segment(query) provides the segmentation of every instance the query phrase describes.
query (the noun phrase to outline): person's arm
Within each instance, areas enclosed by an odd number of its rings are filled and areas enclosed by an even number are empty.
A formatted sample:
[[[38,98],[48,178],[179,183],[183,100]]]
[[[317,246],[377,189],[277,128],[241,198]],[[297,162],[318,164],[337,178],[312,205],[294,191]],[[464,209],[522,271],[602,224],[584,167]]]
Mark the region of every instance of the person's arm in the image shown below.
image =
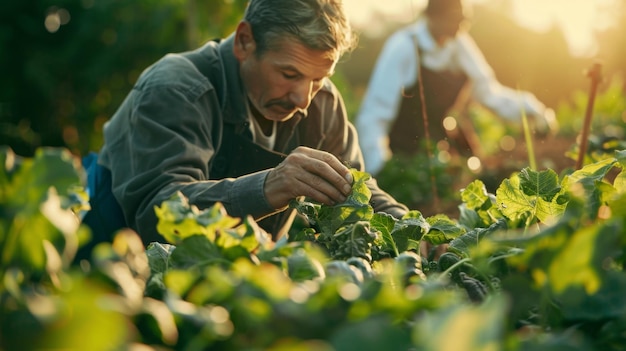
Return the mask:
[[[222,122],[221,113],[216,94],[208,80],[198,78],[198,74],[189,63],[172,57],[169,64],[147,73],[150,79],[143,78],[133,90],[118,112],[108,124],[105,130],[106,143],[101,154],[103,165],[111,170],[114,194],[122,208],[129,226],[138,232],[146,243],[162,239],[156,231],[157,220],[154,209],[176,192],[181,191],[191,203],[202,209],[221,201],[229,214],[236,217],[248,215],[260,217],[277,211],[267,201],[264,194],[264,184],[268,171],[263,171],[237,178],[230,178],[217,181],[209,179],[209,164],[215,155]]]
[[[396,117],[400,105],[402,89],[411,87],[416,80],[417,68],[416,49],[410,36],[404,30],[393,34],[386,42],[377,60],[374,68],[355,123],[358,132],[360,145],[365,161],[365,171],[375,175],[380,171],[391,155],[388,139],[388,133]]]
[[[474,41],[467,33],[458,35],[459,50],[457,59],[462,69],[468,76],[472,84],[472,95],[474,99],[503,119],[510,121],[520,121],[523,112],[534,120],[538,129],[549,129],[556,128],[553,111],[547,107],[530,92],[515,89],[502,85],[497,79],[493,70],[487,62],[484,56]]]
[[[161,239],[156,230],[157,220],[154,209],[178,190],[188,198],[190,203],[201,209],[207,208],[218,202],[222,203],[230,216],[239,217],[250,215],[257,220],[285,209],[291,199],[305,195],[316,201],[327,204],[342,202],[350,192],[352,179],[348,168],[327,151],[301,147],[293,151],[276,167],[238,177],[219,180],[210,180],[210,165],[217,151],[223,120],[215,91],[207,80],[199,79],[195,71],[190,69],[188,64],[174,59],[148,73],[133,90],[117,114],[106,127],[107,145],[104,149],[103,164],[112,171],[114,193],[120,204],[131,228],[135,229],[146,243]]]

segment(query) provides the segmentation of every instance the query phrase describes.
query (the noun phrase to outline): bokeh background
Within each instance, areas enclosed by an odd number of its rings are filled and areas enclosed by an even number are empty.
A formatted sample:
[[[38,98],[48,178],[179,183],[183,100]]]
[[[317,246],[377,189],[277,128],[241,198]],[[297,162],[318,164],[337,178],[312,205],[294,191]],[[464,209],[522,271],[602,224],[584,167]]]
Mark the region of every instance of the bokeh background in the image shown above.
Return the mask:
[[[143,69],[168,52],[178,52],[197,47],[209,39],[227,36],[232,32],[245,10],[247,0],[3,0],[0,6],[0,145],[9,145],[18,155],[29,156],[40,146],[64,146],[78,156],[97,150],[102,146],[102,126],[113,114]],[[584,72],[596,62],[602,63],[603,79],[599,87],[594,114],[594,133],[598,135],[602,146],[606,136],[623,143],[626,127],[624,75],[626,68],[626,0],[468,0],[473,8],[471,33],[501,82],[508,86],[530,91],[556,112],[561,125],[558,139],[538,140],[535,150],[540,166],[561,170],[574,162],[564,155],[571,148],[575,149],[576,138],[581,129],[591,81]],[[351,119],[357,112],[375,61],[385,40],[393,31],[414,21],[425,7],[425,0],[344,0],[350,18],[360,35],[359,47],[341,60],[333,79],[343,93]],[[489,185],[497,186],[502,178],[528,164],[528,150],[520,126],[502,127],[477,105],[464,113],[472,117],[482,148],[488,153],[477,166],[467,163],[452,164],[447,158],[438,172],[439,189],[455,192],[475,176],[480,176]],[[424,163],[422,159],[394,166],[379,178],[381,185],[405,202],[416,206],[431,199],[431,189],[427,184],[428,171],[409,165]],[[469,178],[459,177],[469,168],[475,172],[469,172]]]
[[[114,112],[142,70],[165,53],[193,48],[209,39],[229,35],[246,7],[246,0],[134,0],[4,0],[0,5],[0,144],[9,144],[17,154],[30,155],[38,146],[66,146],[79,155],[100,148],[102,125]],[[469,29],[502,83],[510,86],[530,90],[552,108],[567,102],[576,91],[588,89],[589,81],[582,72],[596,60],[601,60],[605,79],[600,89],[606,89],[613,82],[621,82],[626,66],[626,0],[470,0],[474,10],[473,26]],[[352,117],[357,110],[373,65],[385,38],[394,30],[414,20],[424,7],[424,0],[346,0],[347,11],[360,34],[360,46],[342,60],[335,78],[343,91]]]

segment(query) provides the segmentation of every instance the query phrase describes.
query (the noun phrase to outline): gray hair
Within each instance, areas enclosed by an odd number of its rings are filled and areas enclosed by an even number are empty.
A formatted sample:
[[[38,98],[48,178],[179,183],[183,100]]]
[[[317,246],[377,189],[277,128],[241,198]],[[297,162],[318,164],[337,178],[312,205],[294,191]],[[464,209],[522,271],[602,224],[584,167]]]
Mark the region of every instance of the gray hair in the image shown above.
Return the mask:
[[[256,51],[259,56],[270,49],[275,49],[279,39],[289,36],[297,40],[310,49],[325,51],[336,60],[345,53],[350,51],[355,47],[357,38],[350,25],[345,14],[341,0],[250,0],[243,19],[250,24],[256,44]]]

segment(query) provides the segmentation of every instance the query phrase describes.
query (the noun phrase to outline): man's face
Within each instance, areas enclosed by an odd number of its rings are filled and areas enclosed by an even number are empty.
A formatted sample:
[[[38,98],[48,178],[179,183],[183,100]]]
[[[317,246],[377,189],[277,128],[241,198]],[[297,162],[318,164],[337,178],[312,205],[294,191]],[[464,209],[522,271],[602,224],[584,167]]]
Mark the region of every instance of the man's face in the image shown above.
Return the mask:
[[[463,26],[467,25],[468,21],[464,13],[462,8],[450,8],[446,12],[435,15],[430,15],[428,18],[428,22],[429,30],[434,39],[440,44],[449,39],[454,38]]]
[[[256,111],[267,120],[276,121],[284,121],[289,119],[299,110],[303,110],[307,108],[315,95],[321,88],[326,78],[332,75],[337,61],[329,57],[328,53],[309,49],[297,41],[288,37],[281,39],[277,46],[266,51],[259,58],[256,52],[256,45],[252,37],[249,24],[243,23],[238,27],[235,40],[235,54],[240,64],[240,72],[249,100]]]

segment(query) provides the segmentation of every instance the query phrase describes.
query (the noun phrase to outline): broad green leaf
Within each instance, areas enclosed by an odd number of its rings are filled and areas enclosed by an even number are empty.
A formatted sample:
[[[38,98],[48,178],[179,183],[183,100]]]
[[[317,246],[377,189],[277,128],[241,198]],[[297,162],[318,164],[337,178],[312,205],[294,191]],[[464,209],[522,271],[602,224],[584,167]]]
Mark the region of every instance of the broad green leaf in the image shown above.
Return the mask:
[[[422,238],[424,234],[428,232],[431,228],[431,225],[420,215],[420,217],[414,218],[404,218],[396,222],[392,231],[391,230],[391,235],[396,243],[399,252],[403,252],[408,250],[411,241],[415,241],[419,242]]]
[[[528,287],[538,290],[550,291],[550,297],[557,300],[563,315],[569,319],[579,321],[583,319],[599,319],[613,317],[624,313],[626,309],[626,297],[616,292],[626,286],[626,277],[606,265],[621,254],[620,234],[623,226],[621,220],[606,222],[599,222],[591,226],[575,229],[571,226],[581,223],[578,217],[567,218],[568,222],[561,222],[535,235],[522,235],[514,239],[510,234],[503,238],[501,244],[508,240],[508,244],[523,248],[517,255],[509,256],[506,260],[510,267],[515,267],[520,271],[529,272],[535,284]],[[551,310],[547,309],[539,312],[548,315]]]
[[[424,345],[420,350],[429,351],[468,350],[479,351],[493,351],[500,350],[504,338],[506,315],[508,308],[508,303],[503,295],[495,295],[479,306],[463,305],[456,305],[427,314],[424,319],[415,323],[414,336],[414,344]]]
[[[155,242],[149,244],[146,250],[146,254],[148,259],[148,263],[152,274],[163,273],[167,271],[169,264],[169,260],[172,253],[176,247],[172,245]]]
[[[464,203],[459,206],[459,217],[458,221],[460,225],[468,229],[479,227],[485,227],[483,220],[477,211],[473,209],[468,208],[466,204]]]
[[[173,293],[179,296],[185,296],[188,292],[194,285],[197,280],[199,275],[196,271],[187,269],[170,269],[164,273],[163,281],[168,290]]]
[[[549,225],[555,223],[563,214],[567,205],[566,194],[554,196],[551,201],[546,201],[542,198],[538,198],[537,202],[536,215],[541,222]]]
[[[588,321],[592,322],[600,320],[610,320],[623,317],[626,313],[626,295],[622,292],[626,291],[626,276],[621,272],[610,271],[603,274],[599,288],[596,292],[590,295],[587,293],[585,284],[570,284],[567,291],[566,291],[558,297],[559,304],[563,307],[561,309],[564,319],[572,321]]]
[[[220,229],[231,228],[239,224],[240,219],[228,216],[222,204],[218,203],[207,209],[201,211],[195,205],[190,205],[187,198],[180,192],[177,192],[159,206],[155,206],[155,212],[158,219],[157,230],[169,243],[176,245],[182,240],[193,235],[203,235],[212,240],[216,240],[216,230]]]
[[[77,233],[79,226],[78,218],[68,208],[73,204],[69,198],[73,192],[81,188],[85,180],[85,175],[78,161],[66,148],[38,148],[33,158],[24,158],[17,156],[8,148],[2,148],[0,175],[0,213],[5,220],[1,221],[0,238],[0,266],[18,265],[29,277],[32,273],[44,271],[46,260],[43,243],[50,242],[63,260],[71,260],[77,247]]]
[[[616,150],[614,155],[616,159],[619,163],[621,168],[626,168],[626,150],[618,150],[617,152]]]
[[[270,300],[283,300],[288,298],[293,286],[292,280],[283,272],[282,268],[270,263],[262,262],[257,265],[245,259],[239,259],[232,264],[230,272],[236,276],[248,282],[257,288]]]
[[[428,232],[423,237],[423,239],[434,245],[437,245],[449,242],[455,238],[463,234],[466,231],[455,223],[455,222],[445,215],[441,214],[426,218],[426,221],[430,227]]]
[[[493,234],[500,231],[506,230],[507,226],[506,221],[502,219],[487,228],[475,228],[461,235],[454,239],[449,243],[449,247],[452,251],[461,252],[465,256],[469,256],[472,248],[479,244],[479,243],[483,238]]]
[[[621,220],[596,223],[591,226],[578,229],[567,242],[553,259],[547,271],[550,285],[562,307],[564,317],[571,320],[597,320],[615,318],[626,314],[626,296],[622,293],[626,287],[626,276],[618,269],[610,267],[606,264],[622,254],[622,240],[623,224]]]
[[[397,220],[392,216],[388,214],[380,213],[375,213],[370,221],[373,230],[378,230],[381,234],[381,238],[384,245],[383,250],[387,250],[392,251],[397,255],[402,250],[399,250],[395,241],[391,234],[391,230],[392,231]]]
[[[513,175],[512,177],[503,181],[496,191],[496,199],[501,212],[507,217],[512,220],[518,220],[526,218],[529,216],[535,216],[536,208],[536,198],[525,194],[521,191],[519,177]]]
[[[79,162],[66,148],[38,148],[33,158],[24,159],[11,165],[4,165],[14,168],[6,170],[11,173],[11,183],[7,190],[7,201],[13,208],[19,208],[20,212],[34,213],[38,211],[38,205],[46,199],[49,187],[54,187],[60,196],[67,197],[73,188],[86,184],[86,175]],[[8,154],[7,159],[12,158]]]
[[[592,261],[594,254],[595,243],[600,232],[598,228],[588,227],[580,230],[573,234],[553,259],[547,270],[550,285],[557,295],[563,293],[570,285],[583,285],[587,294],[593,294],[600,288],[601,280]]]
[[[123,314],[124,305],[118,301],[111,299],[106,299],[110,291],[81,276],[73,275],[72,280],[72,288],[67,291],[61,291],[59,296],[51,296],[35,295],[29,301],[29,308],[45,326],[43,335],[37,335],[36,341],[39,346],[32,349],[78,350],[86,348],[88,342],[88,348],[95,351],[102,350],[125,349],[131,333],[128,325],[133,323]]]
[[[344,324],[334,332],[330,340],[335,350],[350,351],[377,350],[412,350],[410,332],[393,321],[387,316],[380,316],[372,315],[371,317],[354,323]]]
[[[372,258],[371,253],[372,245],[377,239],[377,234],[378,232],[370,227],[370,223],[366,221],[358,221],[360,222],[353,223],[339,229],[333,236],[333,240],[329,249],[331,258],[336,259],[347,259],[351,257],[360,257],[370,261]]]
[[[568,176],[574,181],[578,181],[583,178],[590,178],[599,181],[605,178],[608,173],[616,164],[616,159],[612,158],[608,158],[597,162],[586,165],[579,170],[577,170]]]
[[[600,208],[610,196],[610,195],[615,193],[613,186],[597,177],[593,176],[594,177],[581,177],[575,178],[565,177],[563,183],[573,196],[577,197],[583,200],[588,218],[595,219],[597,216]]]
[[[368,204],[371,197],[371,192],[366,182],[372,178],[368,173],[359,171],[359,170],[352,168],[350,171],[353,177],[352,192],[350,193],[346,202],[351,203]]]
[[[328,236],[332,236],[338,229],[346,225],[354,223],[362,220],[369,221],[373,215],[373,210],[371,206],[367,205],[361,205],[358,207],[345,203],[340,205],[330,206],[323,206],[320,208],[319,219],[319,224],[321,233]]]
[[[489,197],[486,188],[484,184],[481,180],[475,180],[461,191],[461,199],[467,206],[470,209],[476,210],[481,208],[483,205],[489,201]]]
[[[325,277],[325,272],[322,263],[311,255],[308,255],[306,251],[301,249],[295,251],[292,255],[288,256],[286,262],[288,275],[293,281],[297,282]]]
[[[218,247],[204,235],[194,235],[183,239],[176,247],[171,254],[170,259],[171,268],[183,269],[187,268],[218,264],[229,264],[230,262],[224,258]]]
[[[526,195],[539,197],[545,201],[551,201],[554,196],[560,191],[559,180],[557,175],[554,171],[550,169],[538,172],[529,168],[525,168],[519,173],[520,187]]]

